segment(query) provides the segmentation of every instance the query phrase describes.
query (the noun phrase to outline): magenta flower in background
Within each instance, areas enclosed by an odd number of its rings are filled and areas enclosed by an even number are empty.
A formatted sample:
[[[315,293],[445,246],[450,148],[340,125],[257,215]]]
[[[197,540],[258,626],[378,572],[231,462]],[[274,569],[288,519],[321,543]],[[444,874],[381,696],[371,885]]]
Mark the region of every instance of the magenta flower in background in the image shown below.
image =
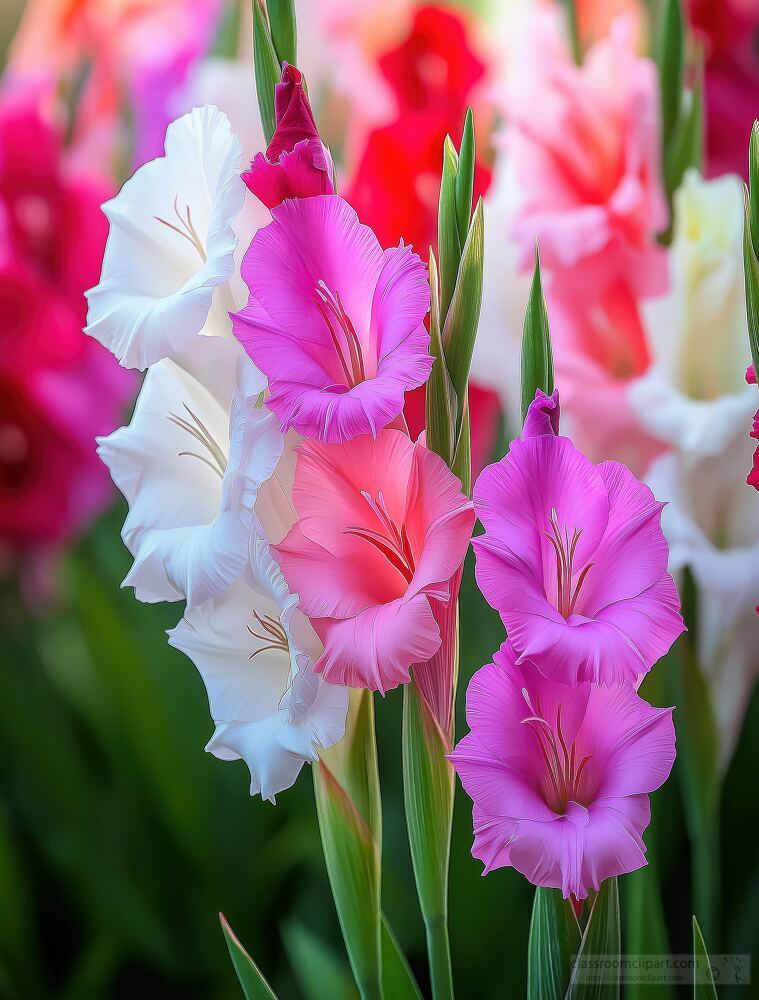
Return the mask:
[[[252,193],[267,207],[272,209],[287,198],[301,198],[334,193],[332,160],[319,135],[304,87],[302,75],[296,67],[283,63],[281,82],[275,86],[275,105],[276,129],[265,153],[259,153],[254,157],[249,170],[242,174],[243,180]]]
[[[434,610],[450,599],[450,581],[463,562],[475,518],[471,503],[462,493],[460,482],[439,457],[397,430],[385,430],[374,440],[367,435],[340,445],[323,445],[309,440],[300,446],[292,496],[298,520],[275,551],[288,584],[324,644],[324,652],[314,666],[329,681],[383,692],[409,681],[409,666],[434,656],[442,641]]]
[[[273,209],[273,222],[256,233],[241,268],[250,293],[247,307],[232,316],[234,333],[261,372],[268,376],[270,393],[266,403],[280,419],[283,431],[291,427],[305,436],[328,442],[344,441],[363,434],[375,435],[402,413],[405,391],[425,383],[433,363],[428,351],[429,337],[423,322],[429,306],[429,288],[426,269],[419,257],[404,245],[383,251],[372,230],[361,224],[350,204],[335,195],[288,201]]]
[[[94,436],[112,431],[133,388],[133,379],[81,332],[85,317],[84,290],[97,278],[106,235],[106,223],[99,207],[106,193],[90,181],[70,175],[64,159],[59,135],[30,108],[15,102],[0,109],[0,289],[0,544],[4,555],[19,556],[46,550],[83,526],[113,495],[107,471],[96,457]]]
[[[746,481],[748,485],[759,491],[759,445],[757,445],[753,458],[753,464]],[[754,417],[753,424],[750,436],[759,442],[759,409]],[[753,364],[746,370],[746,381],[750,384],[757,384],[757,379]]]
[[[513,866],[535,885],[561,889],[563,896],[583,899],[606,879],[644,867],[646,847],[641,836],[650,822],[649,794],[661,786],[669,775],[675,758],[675,736],[671,709],[650,707],[628,683],[606,688],[585,682],[572,687],[547,679],[536,664],[517,665],[514,650],[506,642],[490,662],[474,675],[467,690],[467,722],[471,730],[459,743],[450,757],[466,791],[473,800],[474,842],[471,854],[485,864],[485,874],[499,867]]]
[[[474,505],[486,533],[474,540],[477,582],[489,603],[499,612],[520,662],[533,659],[548,676],[565,682],[592,681],[608,684],[633,680],[650,669],[683,630],[676,587],[667,571],[668,549],[659,521],[663,504],[619,462],[592,463],[565,437],[542,434],[513,441],[505,458],[484,470],[474,488]]]

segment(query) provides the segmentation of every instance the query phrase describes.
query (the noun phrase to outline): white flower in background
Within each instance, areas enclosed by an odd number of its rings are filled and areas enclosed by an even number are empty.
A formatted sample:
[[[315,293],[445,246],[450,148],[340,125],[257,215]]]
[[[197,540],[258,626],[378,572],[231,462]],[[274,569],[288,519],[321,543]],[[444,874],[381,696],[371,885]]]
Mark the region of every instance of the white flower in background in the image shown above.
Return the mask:
[[[241,176],[241,143],[231,130],[227,117],[216,108],[204,105],[168,125],[164,156],[145,164],[125,184],[118,195],[102,207],[110,223],[100,283],[87,294],[89,305],[87,332],[114,353],[123,366],[141,369],[183,350],[199,333],[231,335],[227,311],[236,308],[226,285],[233,273],[237,239],[232,224],[243,203],[245,191]],[[210,312],[217,287],[217,302]]]
[[[698,586],[698,657],[710,686],[720,737],[720,765],[725,770],[732,755],[759,670],[759,617],[754,609],[759,600],[759,506],[754,492],[744,486],[745,470],[751,459],[752,442],[744,433],[720,454],[689,464],[682,453],[669,453],[653,462],[646,480],[658,498],[670,500],[663,512],[662,525],[670,545],[670,571],[676,572],[689,565]]]
[[[670,256],[672,287],[669,295],[646,306],[644,312],[654,360],[650,372],[630,386],[630,402],[640,421],[651,434],[683,453],[688,462],[719,454],[738,436],[745,435],[756,406],[756,390],[745,383],[744,375],[749,360],[742,249],[743,215],[743,185],[738,177],[730,175],[707,181],[692,169],[675,196],[675,231]]]
[[[166,358],[150,366],[129,425],[98,441],[100,455],[130,506],[121,534],[135,561],[123,585],[134,586],[136,598],[149,602],[185,599],[194,606],[221,592],[240,575],[247,560],[247,543],[251,514],[260,485],[270,477],[282,453],[283,439],[273,414],[256,404],[265,384],[257,370],[240,353],[234,341],[216,338],[201,338],[175,360]]]
[[[207,690],[215,731],[205,749],[221,760],[244,759],[251,773],[250,792],[273,801],[277,793],[293,785],[304,762],[317,760],[317,750],[335,745],[344,734],[348,702],[348,688],[325,682],[312,668],[323,649],[306,616],[298,608],[298,597],[290,593],[261,526],[254,521],[250,544],[250,560],[242,577],[223,594],[198,608],[189,608],[181,622],[169,634],[170,644],[183,651],[196,664]],[[289,502],[283,493],[272,505]],[[290,513],[285,509],[281,514],[286,521]]]

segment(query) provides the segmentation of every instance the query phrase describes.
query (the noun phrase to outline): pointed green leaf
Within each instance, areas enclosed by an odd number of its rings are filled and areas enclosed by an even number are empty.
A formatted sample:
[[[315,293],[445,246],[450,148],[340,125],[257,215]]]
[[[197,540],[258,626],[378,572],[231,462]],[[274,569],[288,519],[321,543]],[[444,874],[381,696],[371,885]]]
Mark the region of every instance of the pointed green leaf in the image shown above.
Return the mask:
[[[550,395],[554,390],[554,378],[552,350],[546,305],[542,287],[538,249],[536,247],[534,272],[524,322],[521,358],[521,412],[523,421],[538,388]]]
[[[759,374],[759,261],[756,256],[759,249],[759,122],[755,122],[751,134],[749,149],[749,192],[745,206],[744,239],[744,264],[746,303],[750,349],[755,371]]]
[[[253,0],[254,22],[253,28],[254,40],[254,62],[256,89],[259,111],[264,134],[267,144],[271,141],[276,125],[274,106],[274,89],[281,76],[281,67],[277,57],[268,23],[262,5],[262,0]]]
[[[752,128],[749,145],[749,189],[751,201],[750,214],[749,213],[751,238],[755,252],[759,252],[759,121],[755,121]]]
[[[443,159],[438,212],[438,248],[440,295],[440,310],[441,324],[444,324],[453,294],[461,256],[462,243],[459,238],[456,189],[456,181],[458,170],[458,156],[450,136],[446,136],[443,148]]]
[[[699,85],[686,93],[683,110],[668,150],[665,166],[665,185],[670,202],[675,192],[680,186],[687,170],[691,168],[701,169],[703,161],[704,117],[703,98],[703,87]]]
[[[470,497],[472,488],[470,414],[468,392],[464,401],[464,409],[458,438],[451,465],[451,469],[461,482],[463,492]]]
[[[296,18],[294,0],[268,0],[267,4],[271,31],[271,35],[275,52],[280,64],[286,62],[292,65],[297,65]]]
[[[276,1000],[276,995],[271,988],[256,965],[234,933],[225,916],[220,912],[219,916],[222,928],[232,962],[246,1000]]]
[[[355,980],[365,1000],[381,997],[381,922],[380,899],[381,865],[381,814],[372,693],[368,691],[352,691],[346,736],[335,747],[323,752],[321,761],[313,767],[316,804],[325,861],[338,916]]]
[[[618,960],[621,949],[619,899],[617,877],[604,881],[596,896],[586,925],[582,937],[577,961],[573,970],[565,1000],[617,1000],[620,995],[619,980],[610,973],[605,974],[603,982],[583,981],[588,978],[582,968],[581,959],[590,956],[606,956]]]
[[[665,0],[657,35],[656,54],[659,69],[663,152],[666,161],[669,145],[679,118],[683,85],[685,42],[685,30],[681,0]]]
[[[442,332],[442,341],[451,382],[457,401],[459,427],[463,415],[464,403],[472,357],[479,320],[482,297],[484,243],[484,224],[482,200],[480,198],[473,214],[463,251],[453,294]]]
[[[649,848],[649,864],[625,877],[623,886],[625,950],[628,954],[649,955],[665,955],[670,953],[670,949],[662,905],[658,866],[651,859],[651,851]],[[625,994],[626,1000],[647,1000],[651,990],[650,983],[631,983],[626,986]],[[656,982],[657,996],[664,1000],[673,1000],[676,991],[672,985]]]
[[[459,245],[463,247],[467,236],[471,217],[474,186],[475,159],[476,153],[472,109],[467,108],[460,147],[455,187],[456,203],[457,227]]]
[[[576,0],[564,0],[564,4],[566,8],[567,26],[573,58],[577,66],[581,65],[582,61],[582,50],[576,6]]]
[[[305,1000],[322,1000],[325,996],[336,1000],[356,1000],[358,994],[347,966],[333,953],[328,945],[298,921],[290,921],[283,927],[282,932],[291,970]]]
[[[426,386],[425,408],[426,443],[428,448],[440,456],[450,466],[453,455],[453,443],[455,431],[457,403],[449,375],[441,341],[437,267],[434,253],[430,250],[429,270],[431,297],[430,320],[430,352],[434,360],[432,370]]]
[[[580,947],[580,929],[571,903],[563,898],[559,890],[538,887],[535,892],[529,936],[528,953],[528,983],[527,992],[528,1000],[554,1000],[565,995],[569,982],[574,958]]]
[[[422,1000],[422,995],[407,960],[400,947],[384,914],[382,918],[382,983],[384,997],[394,1000]]]
[[[717,992],[711,974],[709,957],[707,953],[703,936],[698,922],[694,914],[692,919],[693,927],[694,986],[693,995],[695,1000],[717,1000]]]

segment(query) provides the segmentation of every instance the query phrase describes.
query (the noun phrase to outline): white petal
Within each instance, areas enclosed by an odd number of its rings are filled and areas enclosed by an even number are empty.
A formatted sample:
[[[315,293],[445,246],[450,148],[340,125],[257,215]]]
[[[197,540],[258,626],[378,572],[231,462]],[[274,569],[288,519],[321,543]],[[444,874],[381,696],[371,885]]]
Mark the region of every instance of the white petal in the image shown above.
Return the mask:
[[[232,133],[226,116],[212,106],[203,106],[172,123],[166,132],[165,155],[144,165],[126,182],[118,196],[102,206],[110,224],[100,284],[87,293],[89,304],[87,332],[109,348],[124,366],[143,369],[163,358],[175,356],[206,326],[216,286],[225,285],[232,275],[237,241],[231,224],[243,204],[245,189],[240,177],[241,145]],[[216,310],[224,320],[224,302]]]
[[[312,633],[308,644],[318,643],[305,616],[297,609],[297,599],[281,586],[281,575],[274,568],[266,575],[280,599],[254,584],[251,573],[244,575],[223,594],[201,606],[188,609],[183,620],[169,635],[169,642],[186,653],[198,668],[207,690],[210,710],[217,729],[205,749],[221,759],[244,759],[251,773],[250,792],[272,800],[277,793],[293,785],[304,762],[316,760],[318,749],[335,744],[344,733],[348,699],[347,688],[328,684],[313,674],[313,659],[292,640],[296,632]],[[278,622],[282,627],[288,619],[289,650],[269,647],[265,623]],[[298,686],[293,686],[293,663],[297,664]],[[259,547],[259,560],[264,557]]]
[[[131,507],[121,534],[135,561],[123,584],[134,587],[137,598],[149,602],[184,599],[195,605],[220,592],[239,576],[247,561],[247,544],[251,514],[259,487],[272,473],[283,448],[283,437],[271,412],[256,405],[261,383],[232,341],[202,338],[193,348],[194,365],[202,368],[202,359],[214,372],[213,393],[175,362],[166,358],[149,369],[130,425],[99,441],[99,452]]]

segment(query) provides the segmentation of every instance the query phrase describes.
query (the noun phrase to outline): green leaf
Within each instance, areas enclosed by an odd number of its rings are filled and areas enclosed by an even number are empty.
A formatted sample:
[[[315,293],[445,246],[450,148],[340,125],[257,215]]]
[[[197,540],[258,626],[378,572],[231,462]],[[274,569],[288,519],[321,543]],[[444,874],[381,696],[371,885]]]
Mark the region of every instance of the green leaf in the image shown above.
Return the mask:
[[[450,752],[449,742],[416,684],[412,683],[404,686],[402,747],[403,755],[404,799],[409,842],[418,896],[426,930],[434,998],[452,997],[451,968],[447,929],[448,872],[454,789],[454,770],[445,755]]]
[[[384,914],[382,918],[382,977],[383,993],[386,1000],[422,1000],[422,995],[405,956],[402,951]],[[332,996],[332,993],[321,994]]]
[[[430,248],[429,272],[431,296],[430,321],[430,351],[434,361],[426,388],[425,401],[426,446],[450,465],[453,457],[453,446],[455,430],[457,405],[446,362],[441,340],[437,266],[434,254]]]
[[[649,864],[625,877],[623,888],[623,901],[625,905],[624,927],[625,931],[625,950],[628,954],[649,955],[669,955],[670,949],[662,906],[658,866],[651,859],[651,846],[649,842]],[[626,1000],[647,1000],[651,990],[650,985],[645,983],[631,983],[626,986],[625,994]],[[671,1000],[675,995],[674,987],[665,983],[656,983],[657,996],[664,1000]],[[646,838],[648,843],[653,831],[649,831]]]
[[[267,145],[271,141],[276,125],[274,106],[274,89],[281,76],[281,67],[274,46],[269,26],[260,0],[253,0],[254,18],[253,32],[254,36],[254,62],[256,89],[260,116]]]
[[[582,48],[575,0],[564,0],[564,4],[566,8],[567,22],[568,31],[573,58],[577,66],[581,65],[582,61]]]
[[[443,149],[443,160],[438,212],[438,239],[440,315],[441,325],[445,323],[453,294],[460,263],[462,247],[458,229],[457,194],[458,155],[449,135],[445,138]]]
[[[528,981],[527,992],[528,1000],[552,1000],[565,994],[569,983],[574,957],[578,952],[581,938],[579,925],[571,903],[563,898],[559,890],[538,887],[535,892],[529,935],[528,954]]]
[[[294,0],[268,0],[267,5],[272,39],[275,52],[280,64],[286,62],[292,65],[297,65],[297,45],[296,18]]]
[[[256,965],[234,933],[225,916],[220,912],[219,916],[222,928],[232,962],[246,1000],[276,1000],[276,995],[271,988]]]
[[[703,160],[704,120],[703,85],[699,85],[686,93],[686,100],[668,151],[665,166],[665,184],[670,203],[675,192],[680,186],[687,170],[691,168],[701,169]]]
[[[458,168],[455,181],[455,190],[457,229],[460,247],[465,244],[471,217],[474,186],[474,177],[476,152],[472,110],[467,108],[458,158]]]
[[[473,214],[463,251],[453,294],[442,332],[442,342],[452,386],[457,400],[459,428],[463,415],[469,374],[479,320],[482,297],[484,243],[484,223],[482,202],[480,198]]]
[[[463,491],[467,496],[471,496],[472,483],[471,464],[471,441],[468,391],[464,401],[464,409],[458,438],[451,465],[451,469],[461,482]]]
[[[313,766],[316,803],[325,861],[339,920],[355,979],[364,999],[381,997],[381,922],[380,899],[381,867],[381,813],[372,694],[368,691],[352,691],[347,733],[335,747],[323,752],[320,763]]]
[[[356,1000],[357,991],[347,967],[334,955],[328,945],[298,921],[290,921],[283,928],[283,937],[291,969],[305,1000],[322,1000],[325,996],[336,1000]]]
[[[755,370],[759,376],[759,261],[756,256],[759,249],[759,122],[755,122],[751,134],[749,149],[749,192],[745,205],[744,240],[744,262],[746,301],[749,340],[752,360]]]
[[[610,973],[604,976],[605,982],[583,981],[585,971],[582,966],[582,959],[591,956],[604,956],[618,960],[621,949],[619,899],[617,877],[612,877],[603,882],[595,898],[584,932],[566,996],[566,1000],[616,1000],[620,995],[620,987],[618,978],[614,979]]]
[[[694,986],[694,1000],[717,1000],[717,992],[711,974],[709,957],[707,953],[703,936],[695,914],[692,919],[693,927]]]
[[[685,30],[681,0],[665,0],[656,40],[656,53],[660,79],[660,97],[661,103],[663,155],[666,162],[670,142],[679,118],[683,85],[685,42]]]
[[[542,289],[538,248],[536,246],[535,265],[524,322],[521,358],[521,411],[523,422],[538,387],[549,395],[554,391],[554,379],[552,349],[546,304]]]

